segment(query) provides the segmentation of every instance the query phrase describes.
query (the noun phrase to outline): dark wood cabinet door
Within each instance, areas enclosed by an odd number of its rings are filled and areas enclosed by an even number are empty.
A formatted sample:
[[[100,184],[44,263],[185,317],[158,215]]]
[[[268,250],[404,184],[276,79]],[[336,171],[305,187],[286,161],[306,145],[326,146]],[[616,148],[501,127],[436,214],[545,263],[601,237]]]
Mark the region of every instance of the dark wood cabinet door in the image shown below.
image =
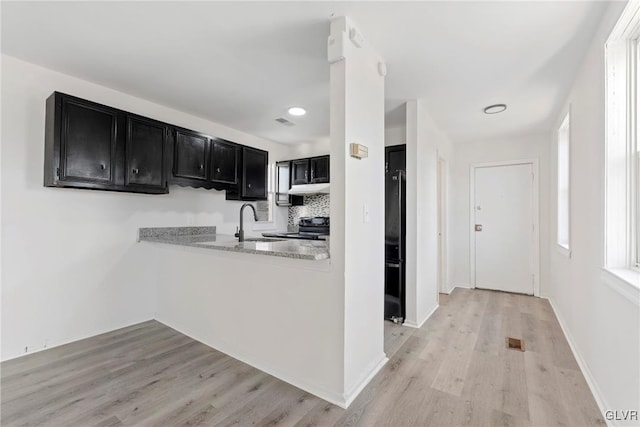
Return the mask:
[[[60,181],[85,182],[110,186],[115,184],[115,164],[117,132],[117,110],[99,106],[89,102],[85,103],[80,100],[64,98],[62,102],[62,124],[60,144],[60,166],[59,177]]]
[[[330,182],[329,178],[329,156],[321,156],[321,157],[310,158],[310,183],[326,183]]]
[[[211,146],[211,167],[210,180],[214,182],[230,184],[237,184],[238,180],[238,148],[237,144],[221,140],[213,140]]]
[[[385,147],[385,172],[389,172],[394,173],[401,170],[406,172],[406,145],[399,145],[397,146],[393,146]]]
[[[168,127],[161,123],[134,116],[127,116],[127,124],[125,166],[125,185],[130,186],[160,190],[167,190],[166,175],[166,154]]]
[[[309,173],[309,159],[301,159],[297,160],[293,160],[291,163],[291,185],[300,185],[309,183],[310,178]]]
[[[243,174],[241,194],[241,198],[246,199],[263,200],[267,198],[267,176],[268,152],[243,146],[242,160],[243,164],[242,168]]]
[[[208,147],[208,139],[206,136],[182,130],[176,130],[175,140],[173,173],[175,177],[203,180],[207,180],[207,175],[208,163],[207,159]]]

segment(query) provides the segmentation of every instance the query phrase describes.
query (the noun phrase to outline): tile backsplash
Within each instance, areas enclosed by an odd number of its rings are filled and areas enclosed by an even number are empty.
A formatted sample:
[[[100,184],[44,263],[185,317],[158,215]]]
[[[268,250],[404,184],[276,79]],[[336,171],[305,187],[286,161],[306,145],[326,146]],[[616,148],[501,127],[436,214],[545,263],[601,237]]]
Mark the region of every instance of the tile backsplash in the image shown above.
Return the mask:
[[[316,195],[312,195],[304,196],[303,206],[292,206],[288,208],[288,222],[289,226],[297,226],[299,218],[303,217],[330,216],[330,198],[329,194],[320,194]]]

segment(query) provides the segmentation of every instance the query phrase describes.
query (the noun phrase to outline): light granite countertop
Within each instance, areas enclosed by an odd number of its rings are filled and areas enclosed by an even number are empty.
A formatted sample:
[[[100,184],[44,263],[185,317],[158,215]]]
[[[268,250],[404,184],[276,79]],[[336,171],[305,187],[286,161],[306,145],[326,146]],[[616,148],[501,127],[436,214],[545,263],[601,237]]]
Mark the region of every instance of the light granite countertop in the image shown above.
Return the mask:
[[[329,250],[326,241],[290,239],[272,239],[256,238],[270,241],[250,241],[251,237],[247,237],[245,241],[240,243],[234,236],[216,234],[216,227],[163,227],[159,228],[140,228],[138,241],[144,241],[227,251],[300,259],[313,260],[329,259]]]

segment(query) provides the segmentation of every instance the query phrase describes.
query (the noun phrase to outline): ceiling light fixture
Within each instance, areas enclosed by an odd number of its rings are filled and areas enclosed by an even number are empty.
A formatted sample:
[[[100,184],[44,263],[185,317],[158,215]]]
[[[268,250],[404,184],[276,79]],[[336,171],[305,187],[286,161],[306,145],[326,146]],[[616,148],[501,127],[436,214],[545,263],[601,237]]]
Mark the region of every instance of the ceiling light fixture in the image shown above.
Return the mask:
[[[300,107],[290,107],[288,110],[288,114],[292,115],[293,116],[303,116],[306,114],[306,110],[304,108]]]
[[[495,114],[499,113],[504,112],[507,108],[506,104],[495,104],[485,107],[484,110],[483,110],[485,114]]]

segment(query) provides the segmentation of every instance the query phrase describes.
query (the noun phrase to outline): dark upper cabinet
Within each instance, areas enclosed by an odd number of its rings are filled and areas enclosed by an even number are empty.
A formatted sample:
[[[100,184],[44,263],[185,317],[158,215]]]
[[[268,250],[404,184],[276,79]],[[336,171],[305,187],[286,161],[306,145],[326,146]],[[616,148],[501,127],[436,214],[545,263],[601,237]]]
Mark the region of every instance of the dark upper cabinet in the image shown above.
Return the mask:
[[[309,183],[326,183],[330,182],[329,175],[329,155],[325,156],[315,157],[310,159],[310,176]]]
[[[165,152],[167,148],[167,125],[113,108],[57,92],[54,92],[46,101],[44,186],[83,188],[132,192],[155,193],[167,193]]]
[[[68,97],[60,97],[57,101],[60,116],[61,126],[58,140],[59,158],[59,164],[55,171],[60,181],[81,184],[91,184],[111,187],[116,185],[116,146],[118,130],[118,110],[113,109],[86,101]]]
[[[267,176],[268,152],[239,145],[222,139],[209,136],[68,95],[55,92],[46,100],[44,185],[52,187],[69,187],[156,194],[168,193],[168,183],[228,191],[227,198],[237,200],[267,200]]]
[[[206,181],[207,179],[209,137],[195,132],[179,129],[175,131],[174,145],[173,174],[176,177]]]
[[[267,176],[268,152],[248,147],[242,147],[242,178],[240,195],[241,199],[254,200],[263,200],[267,199]]]
[[[211,166],[210,181],[225,184],[238,184],[238,172],[239,150],[238,145],[230,142],[218,139],[212,139],[211,146]]]
[[[297,185],[308,184],[310,177],[310,164],[309,159],[299,159],[291,161],[291,185]]]
[[[313,183],[330,183],[329,172],[329,157],[327,154],[326,156],[322,156],[305,159],[297,159],[291,161],[291,185],[301,185]]]
[[[126,120],[127,124],[125,151],[125,187],[144,188],[161,192],[168,192],[166,172],[166,161],[167,141],[169,130],[168,126],[162,123],[136,116],[128,115]]]

